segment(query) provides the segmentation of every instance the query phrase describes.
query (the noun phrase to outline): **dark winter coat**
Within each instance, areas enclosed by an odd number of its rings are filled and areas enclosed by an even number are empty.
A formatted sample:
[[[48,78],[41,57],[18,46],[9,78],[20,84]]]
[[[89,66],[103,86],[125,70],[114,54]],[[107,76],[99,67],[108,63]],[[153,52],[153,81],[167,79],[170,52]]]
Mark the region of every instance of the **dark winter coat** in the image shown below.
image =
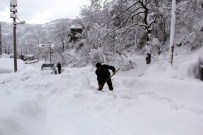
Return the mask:
[[[61,69],[61,64],[59,62],[57,65],[58,69]]]
[[[110,77],[110,73],[109,70],[112,70],[112,72],[115,72],[115,67],[107,65],[102,65],[101,68],[96,70],[95,72],[97,76],[97,79],[99,83],[100,84],[104,82]]]

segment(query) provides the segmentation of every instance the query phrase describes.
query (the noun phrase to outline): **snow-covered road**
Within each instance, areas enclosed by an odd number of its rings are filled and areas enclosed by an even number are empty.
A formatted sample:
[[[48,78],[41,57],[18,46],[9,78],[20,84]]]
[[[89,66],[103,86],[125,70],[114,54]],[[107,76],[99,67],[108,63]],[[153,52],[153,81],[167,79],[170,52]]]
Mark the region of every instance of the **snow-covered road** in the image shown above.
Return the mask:
[[[79,68],[65,68],[63,73],[59,75],[50,74],[50,70],[40,71],[40,64],[27,65],[26,70],[13,74],[0,74],[0,135],[133,135],[137,134],[142,135],[202,135],[203,131],[202,127],[203,123],[203,83],[197,80],[189,81],[178,80],[172,77],[169,77],[167,72],[159,72],[159,74],[151,74],[150,70],[140,77],[138,76],[143,68],[126,71],[121,71],[113,78],[114,92],[109,92],[106,85],[103,92],[97,91],[97,82],[93,67]],[[153,71],[157,70],[161,71],[162,67],[155,67]]]

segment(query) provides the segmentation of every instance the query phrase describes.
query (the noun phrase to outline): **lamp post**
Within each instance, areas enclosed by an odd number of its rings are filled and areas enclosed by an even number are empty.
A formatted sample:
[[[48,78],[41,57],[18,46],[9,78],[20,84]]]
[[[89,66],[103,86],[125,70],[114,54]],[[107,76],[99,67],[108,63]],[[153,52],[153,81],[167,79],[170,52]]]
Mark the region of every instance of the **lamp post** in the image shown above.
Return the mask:
[[[17,52],[16,37],[16,25],[18,24],[22,24],[26,23],[24,21],[16,22],[16,19],[18,19],[17,12],[17,7],[16,9],[17,5],[17,0],[11,0],[10,3],[10,13],[11,11],[10,16],[10,18],[13,18],[13,46],[14,60],[14,72],[17,72]]]
[[[53,52],[52,51],[52,47],[50,39],[49,41],[49,47],[50,51],[49,49],[50,57],[50,64],[51,62],[51,56]]]
[[[65,40],[63,40],[62,51],[63,53],[65,49]]]

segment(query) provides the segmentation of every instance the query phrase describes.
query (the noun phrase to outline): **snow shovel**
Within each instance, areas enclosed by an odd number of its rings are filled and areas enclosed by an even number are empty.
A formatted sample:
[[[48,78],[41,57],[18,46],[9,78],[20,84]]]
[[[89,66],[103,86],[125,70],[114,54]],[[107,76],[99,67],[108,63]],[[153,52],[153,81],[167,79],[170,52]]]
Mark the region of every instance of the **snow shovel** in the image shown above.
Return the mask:
[[[97,90],[101,90],[107,81],[113,77],[120,69],[119,67],[106,81],[101,85],[100,86]]]

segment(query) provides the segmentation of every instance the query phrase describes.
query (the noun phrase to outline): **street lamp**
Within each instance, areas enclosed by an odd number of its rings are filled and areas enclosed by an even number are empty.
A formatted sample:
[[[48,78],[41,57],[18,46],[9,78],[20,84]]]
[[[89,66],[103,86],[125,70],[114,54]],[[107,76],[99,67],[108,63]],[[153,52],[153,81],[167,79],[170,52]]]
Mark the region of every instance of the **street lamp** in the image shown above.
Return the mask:
[[[26,22],[24,21],[16,22],[16,19],[18,19],[17,12],[17,7],[16,9],[17,5],[17,0],[11,0],[10,3],[10,13],[11,11],[10,15],[10,18],[13,18],[13,45],[14,59],[14,72],[17,72],[17,51],[16,53],[17,48],[16,45],[17,47],[16,42],[16,25],[19,24],[23,24]]]

